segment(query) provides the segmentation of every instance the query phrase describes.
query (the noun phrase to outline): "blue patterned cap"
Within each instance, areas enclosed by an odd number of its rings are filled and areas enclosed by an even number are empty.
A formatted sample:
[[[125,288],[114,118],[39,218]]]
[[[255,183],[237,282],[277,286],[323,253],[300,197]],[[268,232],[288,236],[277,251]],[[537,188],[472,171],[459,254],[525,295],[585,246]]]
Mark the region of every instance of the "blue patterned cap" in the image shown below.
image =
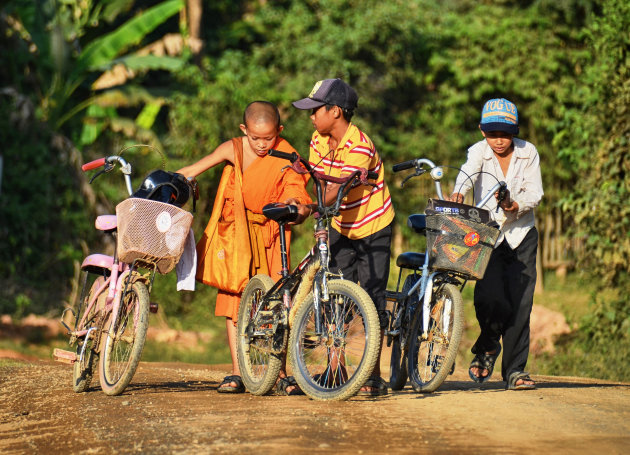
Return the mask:
[[[502,131],[516,136],[519,132],[517,107],[511,102],[503,98],[487,100],[482,110],[480,126],[481,130],[485,132],[496,131]]]

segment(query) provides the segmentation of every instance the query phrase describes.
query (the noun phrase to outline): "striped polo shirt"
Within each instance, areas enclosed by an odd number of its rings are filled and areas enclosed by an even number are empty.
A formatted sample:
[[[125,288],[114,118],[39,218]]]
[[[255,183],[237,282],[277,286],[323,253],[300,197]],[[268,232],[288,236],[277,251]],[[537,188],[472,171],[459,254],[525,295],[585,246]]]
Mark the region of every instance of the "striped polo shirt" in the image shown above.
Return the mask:
[[[329,135],[322,135],[316,130],[312,137],[310,147],[309,162],[318,172],[337,177],[347,175],[361,168],[378,173],[378,179],[374,182],[377,186],[360,185],[350,190],[343,202],[340,209],[340,215],[333,219],[332,226],[343,235],[351,239],[358,239],[366,237],[388,226],[394,218],[394,211],[389,191],[384,179],[384,169],[382,161],[370,138],[351,122],[344,136],[335,150],[331,150],[329,146]]]

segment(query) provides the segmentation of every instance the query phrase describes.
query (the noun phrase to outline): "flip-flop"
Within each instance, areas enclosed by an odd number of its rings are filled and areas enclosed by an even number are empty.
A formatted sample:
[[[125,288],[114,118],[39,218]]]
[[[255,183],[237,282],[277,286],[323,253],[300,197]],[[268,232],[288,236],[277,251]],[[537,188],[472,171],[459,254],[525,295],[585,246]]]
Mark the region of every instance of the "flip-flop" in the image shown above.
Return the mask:
[[[363,387],[368,387],[373,390],[359,390],[357,393],[358,396],[382,396],[388,394],[388,388],[386,383],[384,379],[378,376],[375,376],[368,378]]]
[[[245,392],[245,387],[242,381],[242,376],[236,375],[225,376],[222,383],[218,386],[217,392],[222,393],[241,393]],[[236,383],[237,385],[236,387],[229,385],[232,383]]]
[[[506,385],[506,390],[532,390],[537,388],[534,382],[530,377],[528,373],[516,371],[511,373],[508,378]],[[534,384],[528,384],[524,382],[520,384],[516,384],[517,380],[529,381]]]
[[[477,353],[474,358],[469,367],[469,376],[474,382],[479,383],[483,383],[489,380],[492,375],[494,366],[496,361],[498,357],[501,352],[501,346],[499,343],[494,354],[481,353]],[[477,368],[481,370],[485,369],[488,370],[488,375],[484,377],[480,376],[477,376],[472,373],[471,368]]]

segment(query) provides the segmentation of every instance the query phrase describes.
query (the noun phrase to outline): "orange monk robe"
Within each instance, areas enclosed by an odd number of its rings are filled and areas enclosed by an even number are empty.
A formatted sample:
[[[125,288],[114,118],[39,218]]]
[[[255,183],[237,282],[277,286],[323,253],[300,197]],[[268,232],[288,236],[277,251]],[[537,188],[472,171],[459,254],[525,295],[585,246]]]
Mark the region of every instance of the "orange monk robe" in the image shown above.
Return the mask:
[[[252,262],[242,264],[242,267],[250,270],[250,277],[258,273],[268,274],[275,282],[280,278],[282,268],[278,224],[262,216],[262,208],[268,203],[281,202],[289,198],[294,198],[304,204],[313,202],[305,189],[306,178],[290,169],[282,169],[291,164],[286,160],[270,156],[256,157],[243,174],[243,182],[242,193],[249,223]],[[238,319],[238,307],[242,293],[232,293],[219,289],[217,297],[215,315],[229,317],[236,323]],[[216,199],[213,207],[223,207],[221,219],[227,221],[234,220],[235,216],[234,194],[236,183],[234,172],[227,175],[223,174],[222,179],[228,179],[223,195],[223,200]],[[272,148],[290,153],[296,150],[285,140],[280,137]],[[285,231],[287,238],[287,253],[289,253],[290,231],[288,226]],[[249,239],[234,239],[241,245]],[[200,268],[209,267],[209,263],[200,263]]]

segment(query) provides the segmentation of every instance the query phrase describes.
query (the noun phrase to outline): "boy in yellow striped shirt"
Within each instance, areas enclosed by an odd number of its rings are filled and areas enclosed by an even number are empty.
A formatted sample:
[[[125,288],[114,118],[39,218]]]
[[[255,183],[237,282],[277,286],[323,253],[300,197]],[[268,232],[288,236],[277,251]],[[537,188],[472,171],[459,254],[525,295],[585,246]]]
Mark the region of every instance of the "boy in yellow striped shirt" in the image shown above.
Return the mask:
[[[318,171],[338,178],[361,168],[378,173],[375,187],[361,185],[351,189],[342,204],[339,215],[333,219],[329,236],[331,259],[331,268],[340,268],[345,278],[359,283],[368,292],[378,311],[382,330],[387,324],[385,293],[389,272],[391,236],[394,213],[390,194],[384,179],[383,163],[374,145],[368,136],[350,121],[358,104],[358,96],[353,88],[340,79],[326,79],[316,83],[308,97],[294,102],[293,106],[299,109],[312,111],[310,117],[316,130],[313,134],[310,145],[309,162]],[[381,377],[379,358],[372,374],[359,394],[376,396],[387,394],[387,385]],[[328,183],[324,189],[326,205],[332,204],[337,196],[339,184]]]

